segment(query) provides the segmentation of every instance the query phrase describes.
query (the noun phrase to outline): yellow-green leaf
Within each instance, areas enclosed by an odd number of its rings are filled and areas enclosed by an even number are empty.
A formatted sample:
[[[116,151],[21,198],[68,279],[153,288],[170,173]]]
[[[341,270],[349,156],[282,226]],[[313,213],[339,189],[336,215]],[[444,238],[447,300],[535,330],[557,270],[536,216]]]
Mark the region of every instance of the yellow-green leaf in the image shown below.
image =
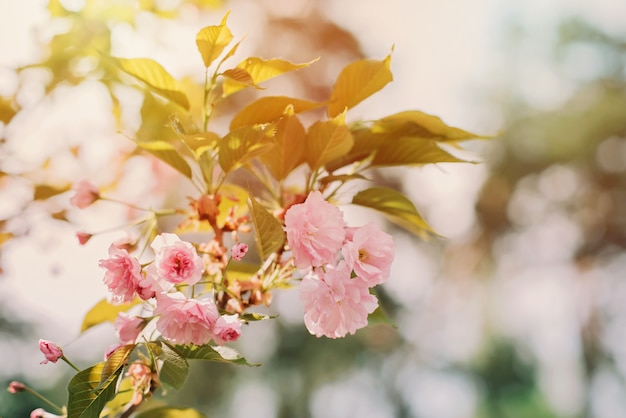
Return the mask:
[[[179,408],[167,406],[163,406],[145,410],[136,414],[134,418],[207,418],[207,416],[200,412],[194,409],[190,408]]]
[[[117,305],[113,305],[105,299],[103,299],[90,309],[84,318],[82,323],[80,333],[94,326],[104,322],[114,322],[117,317],[118,313],[127,311],[127,310],[141,302],[138,298],[134,302]]]
[[[390,63],[391,57],[387,56],[384,60],[380,61],[376,60],[361,60],[347,65],[340,73],[333,88],[328,106],[327,111],[329,117],[334,117],[343,112],[346,108],[350,109],[362,101],[381,89],[393,79],[390,69]]]
[[[16,106],[14,105],[12,100],[4,97],[0,97],[0,121],[6,125],[10,122],[17,112]]]
[[[233,117],[229,129],[234,130],[241,127],[272,122],[277,120],[283,116],[287,108],[291,106],[294,113],[301,113],[321,107],[322,103],[315,102],[299,99],[283,96],[271,96],[259,98],[245,107]]]
[[[47,185],[36,185],[34,192],[34,200],[44,200],[57,195],[66,191],[69,190],[69,187],[55,187]]]
[[[434,234],[434,232],[417,211],[412,202],[401,193],[393,189],[382,187],[374,187],[362,191],[356,194],[353,198],[352,203],[358,205],[374,209],[382,213],[391,221],[401,226],[407,230],[423,238],[427,238],[429,234]]]
[[[111,376],[119,372],[126,364],[130,355],[135,348],[135,344],[128,344],[122,346],[118,348],[106,359],[105,364],[103,368],[100,380],[101,384],[103,384],[108,381]]]
[[[426,164],[448,162],[468,162],[452,155],[439,147],[436,141],[427,139],[410,137],[401,137],[382,142],[377,149],[371,164],[373,166],[421,165]]]
[[[259,203],[251,196],[248,201],[251,217],[254,225],[257,247],[261,260],[265,260],[269,255],[278,250],[283,246],[285,239],[285,234],[280,223],[264,206]]]
[[[436,116],[414,110],[397,113],[383,118],[375,122],[372,127],[372,132],[379,133],[389,133],[401,136],[407,136],[420,137],[442,141],[454,142],[471,139],[485,139],[489,137],[483,136],[454,127],[449,126]]]
[[[224,172],[228,173],[246,164],[256,157],[267,151],[273,144],[274,126],[258,126],[244,127],[230,132],[220,141],[219,148],[219,162]]]
[[[245,86],[249,86],[253,87],[257,89],[264,89],[256,84],[252,77],[245,69],[239,68],[234,68],[226,70],[220,74],[224,77],[229,81],[233,81]]]
[[[114,62],[125,72],[135,77],[143,82],[153,91],[179,105],[189,111],[189,101],[176,79],[171,75],[158,63],[152,59],[144,58],[135,58],[131,59],[117,58],[113,58]]]
[[[253,80],[254,84],[258,84],[269,79],[288,72],[304,68],[314,63],[318,59],[305,63],[296,64],[286,60],[278,59],[272,59],[266,60],[256,57],[250,57],[239,63],[237,67],[245,70],[249,73]],[[223,95],[227,96],[248,86],[234,80],[228,79],[224,81],[223,90]]]
[[[341,114],[337,117],[326,121],[319,121],[313,124],[309,129],[307,133],[306,152],[306,161],[313,171],[331,161],[350,151],[354,142],[351,132],[345,124],[345,114]]]
[[[279,181],[284,179],[297,167],[305,161],[306,135],[306,131],[302,124],[296,116],[292,114],[286,115],[277,123],[274,145],[265,153],[260,158],[262,162],[266,165],[274,177]]]
[[[151,142],[142,141],[140,142],[136,142],[137,146],[142,149],[147,151],[181,173],[190,180],[192,176],[192,172],[191,168],[187,162],[181,155],[179,151],[170,143],[163,141],[149,141]]]
[[[220,25],[212,26],[207,26],[199,31],[196,37],[196,43],[203,60],[205,67],[209,67],[214,60],[219,56],[227,45],[232,41],[233,37],[231,31],[226,25],[226,21],[230,12],[228,12],[222,19]]]

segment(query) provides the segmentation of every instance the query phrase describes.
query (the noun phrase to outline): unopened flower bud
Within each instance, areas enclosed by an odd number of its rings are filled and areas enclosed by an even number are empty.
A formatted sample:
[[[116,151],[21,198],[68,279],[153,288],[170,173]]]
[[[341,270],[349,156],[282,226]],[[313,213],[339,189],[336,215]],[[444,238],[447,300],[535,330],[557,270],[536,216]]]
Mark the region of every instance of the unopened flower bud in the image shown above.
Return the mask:
[[[63,355],[62,349],[55,343],[47,340],[39,339],[39,347],[41,351],[45,356],[45,360],[41,361],[40,364],[45,364],[49,362],[56,363]]]
[[[25,391],[26,389],[25,385],[23,383],[16,381],[11,381],[7,389],[10,393],[14,394]]]
[[[88,233],[82,232],[77,232],[76,235],[80,245],[84,245],[90,240],[93,235]]]

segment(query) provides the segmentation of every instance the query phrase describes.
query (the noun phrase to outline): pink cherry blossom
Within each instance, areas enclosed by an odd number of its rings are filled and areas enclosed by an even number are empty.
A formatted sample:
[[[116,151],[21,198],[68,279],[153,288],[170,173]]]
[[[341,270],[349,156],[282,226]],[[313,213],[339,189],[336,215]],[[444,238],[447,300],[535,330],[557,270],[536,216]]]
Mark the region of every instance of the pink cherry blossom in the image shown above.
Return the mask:
[[[99,266],[106,270],[104,281],[110,292],[109,298],[111,302],[117,304],[131,302],[135,296],[135,291],[142,277],[141,272],[141,266],[137,260],[129,255],[127,251],[111,245],[108,250],[110,258],[99,261]]]
[[[136,316],[131,317],[126,312],[119,312],[114,324],[115,333],[122,344],[130,344],[134,343],[137,337],[146,324],[144,318]]]
[[[344,337],[347,333],[354,334],[356,330],[367,325],[367,316],[376,309],[378,302],[375,296],[371,295],[365,282],[357,278],[351,278],[351,271],[344,261],[340,261],[336,267],[326,266],[326,272],[320,269],[316,269],[304,278],[300,285],[300,298],[304,305],[305,313],[304,318],[305,324],[310,333],[319,337],[323,335],[332,338]]]
[[[30,413],[30,418],[63,418],[63,416],[57,415],[46,411],[42,408],[37,408]]]
[[[154,297],[160,293],[166,292],[173,288],[174,284],[160,277],[157,273],[156,265],[154,263],[147,266],[144,270],[145,274],[139,281],[137,285],[136,291],[139,297],[143,300],[147,300]]]
[[[63,355],[62,349],[55,343],[47,340],[39,339],[39,346],[40,350],[44,355],[46,360],[41,361],[40,364],[45,364],[49,362],[56,363]]]
[[[217,344],[222,345],[226,342],[236,341],[241,335],[241,322],[237,314],[233,315],[223,315],[218,318],[215,324],[213,332],[214,332],[214,339]]]
[[[376,223],[371,222],[363,226],[355,229],[350,234],[352,239],[346,243],[342,249],[342,253],[347,264],[353,271],[371,287],[375,286],[384,282],[388,279],[392,262],[394,257],[394,243],[391,236],[383,231]]]
[[[72,187],[75,193],[70,199],[70,203],[74,206],[79,209],[83,209],[89,206],[100,197],[98,188],[94,185],[88,181],[82,180],[77,183]]]
[[[340,209],[325,200],[319,191],[312,191],[304,203],[293,205],[285,214],[285,229],[289,246],[293,254],[297,268],[303,270],[311,267],[317,267],[334,262],[345,238],[343,214]]]
[[[248,250],[248,245],[244,243],[237,243],[232,247],[231,252],[231,257],[236,260],[239,261],[243,259]]]
[[[154,312],[155,315],[160,315],[156,324],[157,329],[165,339],[178,344],[190,344],[203,345],[208,343],[213,337],[213,328],[219,316],[219,313],[213,300],[209,298],[191,299],[187,299],[180,291],[175,293],[157,294],[157,306]]]
[[[157,274],[162,278],[174,284],[185,283],[192,285],[196,283],[201,279],[204,268],[204,264],[202,259],[197,253],[195,248],[191,243],[181,240],[176,234],[164,233],[157,236],[152,242],[151,247],[155,253],[155,258],[154,262]]]

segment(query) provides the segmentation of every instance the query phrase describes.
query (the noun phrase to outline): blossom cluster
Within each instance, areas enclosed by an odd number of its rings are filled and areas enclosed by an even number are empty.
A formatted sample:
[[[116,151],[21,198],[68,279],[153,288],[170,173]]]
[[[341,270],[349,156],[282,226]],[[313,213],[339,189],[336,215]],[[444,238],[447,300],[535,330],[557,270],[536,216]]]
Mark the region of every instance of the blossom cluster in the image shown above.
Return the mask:
[[[285,228],[288,244],[292,252],[297,268],[305,274],[300,286],[300,298],[304,305],[305,314],[304,318],[305,324],[311,334],[333,338],[343,337],[367,325],[367,318],[378,306],[377,298],[370,293],[370,289],[385,282],[389,276],[395,248],[392,237],[372,222],[360,227],[348,227],[339,208],[325,200],[320,191],[313,191],[308,196],[304,203],[293,205],[285,214]]]
[[[204,293],[197,297],[193,296],[194,285],[200,282],[205,271],[205,262],[192,243],[180,239],[176,234],[162,233],[154,238],[150,246],[154,253],[154,261],[143,267],[136,258],[130,255],[126,249],[112,244],[109,248],[109,258],[100,260],[100,265],[105,271],[104,282],[108,289],[108,299],[113,304],[130,303],[137,297],[145,301],[153,301],[151,316],[156,317],[156,329],[165,340],[178,344],[189,344],[204,345],[212,340],[218,344],[238,339],[241,333],[241,322],[238,315],[220,314],[211,293]],[[114,326],[121,345],[134,343],[150,318],[129,315],[123,312],[118,314]],[[237,244],[234,258],[241,259],[247,248]]]

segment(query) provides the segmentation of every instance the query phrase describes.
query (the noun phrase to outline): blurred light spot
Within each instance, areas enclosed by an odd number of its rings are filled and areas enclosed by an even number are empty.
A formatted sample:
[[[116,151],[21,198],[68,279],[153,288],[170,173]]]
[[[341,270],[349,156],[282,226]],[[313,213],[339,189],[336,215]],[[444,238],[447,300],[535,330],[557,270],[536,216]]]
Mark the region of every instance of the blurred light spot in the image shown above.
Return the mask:
[[[422,418],[471,418],[475,416],[475,411],[479,402],[477,391],[473,383],[467,378],[459,374],[425,370],[408,376],[402,387],[403,396],[414,416]]]
[[[591,410],[593,418],[610,418],[621,417],[626,409],[626,398],[623,394],[625,389],[623,384],[620,379],[613,371],[602,368],[594,374],[590,385],[591,403]]]
[[[606,59],[601,50],[597,45],[586,43],[577,43],[569,45],[565,53],[562,64],[564,68],[564,73],[569,77],[578,82],[589,82],[602,76],[605,72],[607,68]]]
[[[272,418],[278,416],[278,411],[276,393],[268,385],[263,382],[252,382],[248,381],[240,384],[234,394],[232,398],[229,417],[236,418],[248,418],[252,417],[259,418]]]
[[[348,417],[371,418],[383,418],[395,416],[393,408],[384,394],[377,379],[369,372],[362,370],[353,373],[342,380],[323,386],[314,392],[310,404],[312,418],[343,418]]]
[[[574,196],[580,187],[580,177],[576,171],[569,167],[557,164],[549,167],[540,174],[537,185],[542,195],[547,199],[558,202],[563,202],[572,200]]]
[[[596,159],[601,169],[607,172],[620,172],[626,170],[626,138],[613,136],[601,142],[597,148]]]

